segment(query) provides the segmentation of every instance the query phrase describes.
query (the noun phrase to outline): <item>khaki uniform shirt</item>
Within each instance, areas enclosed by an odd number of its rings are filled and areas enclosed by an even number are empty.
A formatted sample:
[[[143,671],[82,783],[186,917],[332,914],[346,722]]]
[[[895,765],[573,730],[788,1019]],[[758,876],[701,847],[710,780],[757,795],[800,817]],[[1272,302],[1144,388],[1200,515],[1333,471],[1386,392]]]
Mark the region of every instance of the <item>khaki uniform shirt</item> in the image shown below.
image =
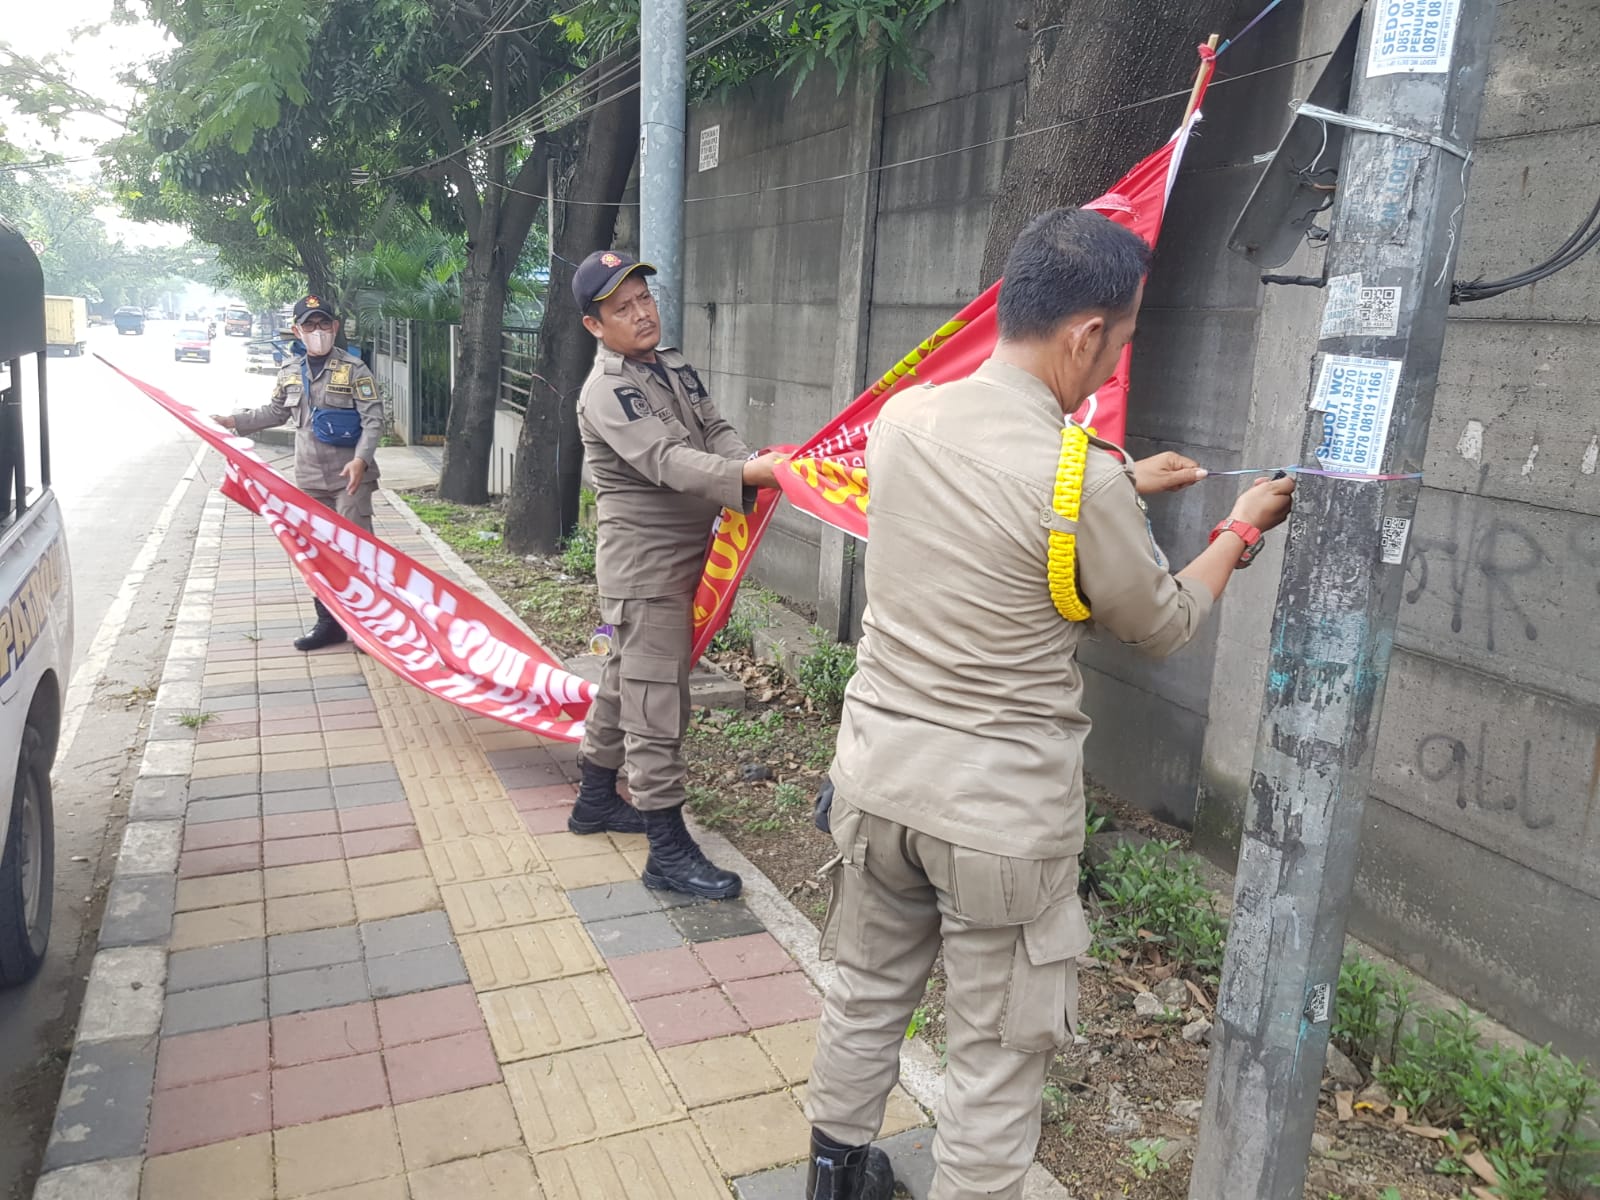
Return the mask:
[[[269,404],[235,414],[236,432],[247,435],[292,421],[296,428],[295,472],[297,485],[304,490],[339,490],[348,485],[339,472],[356,456],[367,462],[363,483],[374,482],[378,476],[376,453],[384,428],[384,408],[371,370],[359,357],[337,348],[329,354],[321,369],[312,371],[304,356],[292,356],[278,372]],[[360,441],[353,447],[333,446],[317,440],[312,430],[313,408],[356,408],[363,426]],[[303,363],[310,378],[310,403],[305,402]]]
[[[750,451],[738,433],[718,412],[694,368],[675,350],[656,351],[668,379],[663,380],[649,365],[631,360],[601,344],[576,406],[582,439],[597,498],[598,538],[596,572],[600,595],[618,600],[692,594],[700,578],[711,532],[722,507],[748,512],[756,492],[742,484],[742,469]]]
[[[888,400],[872,431],[866,455],[871,490],[866,578],[868,601],[855,675],[848,686],[832,775],[840,795],[857,807],[959,846],[1017,858],[1044,859],[1078,854],[1085,838],[1081,748],[1090,728],[1075,651],[1089,627],[1059,616],[1047,580],[1048,527],[1064,417],[1045,384],[1018,368],[990,359],[965,381],[909,390]],[[1099,629],[1152,655],[1166,655],[1193,638],[1213,606],[1209,590],[1172,577],[1160,558],[1120,449],[1096,440],[1089,451],[1076,538],[1077,583]]]

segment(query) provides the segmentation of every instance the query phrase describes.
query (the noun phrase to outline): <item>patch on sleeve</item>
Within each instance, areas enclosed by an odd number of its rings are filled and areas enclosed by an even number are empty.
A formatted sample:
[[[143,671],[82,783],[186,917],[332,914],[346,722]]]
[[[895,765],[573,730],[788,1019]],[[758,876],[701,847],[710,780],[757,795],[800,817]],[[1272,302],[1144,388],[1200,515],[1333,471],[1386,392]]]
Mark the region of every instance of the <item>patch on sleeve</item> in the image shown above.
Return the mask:
[[[614,394],[628,420],[634,421],[655,415],[641,390],[633,387],[620,387],[615,390]]]
[[[355,380],[355,392],[359,399],[366,401],[371,401],[377,399],[377,394],[373,378],[368,375]]]

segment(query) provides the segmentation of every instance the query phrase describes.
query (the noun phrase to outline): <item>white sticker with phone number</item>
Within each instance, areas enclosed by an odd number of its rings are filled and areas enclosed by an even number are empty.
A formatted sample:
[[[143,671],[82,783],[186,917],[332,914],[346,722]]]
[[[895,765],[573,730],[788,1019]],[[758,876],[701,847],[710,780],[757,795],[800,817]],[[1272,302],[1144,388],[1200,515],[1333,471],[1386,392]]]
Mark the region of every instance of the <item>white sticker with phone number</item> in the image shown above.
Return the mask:
[[[1368,77],[1407,73],[1443,73],[1448,72],[1460,7],[1460,0],[1380,0],[1375,6],[1369,6],[1369,19],[1373,25],[1366,73]]]

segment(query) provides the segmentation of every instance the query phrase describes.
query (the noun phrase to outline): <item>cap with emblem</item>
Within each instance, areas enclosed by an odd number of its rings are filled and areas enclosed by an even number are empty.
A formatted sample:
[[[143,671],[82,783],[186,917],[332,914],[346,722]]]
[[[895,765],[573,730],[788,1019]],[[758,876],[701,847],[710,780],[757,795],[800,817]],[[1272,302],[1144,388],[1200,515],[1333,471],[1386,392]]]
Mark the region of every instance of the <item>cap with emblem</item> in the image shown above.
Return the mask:
[[[572,283],[573,294],[580,310],[587,310],[589,305],[610,295],[628,276],[636,271],[644,275],[655,275],[658,271],[653,265],[641,262],[628,254],[612,250],[595,251],[587,256],[575,271]]]
[[[338,320],[337,315],[331,306],[327,304],[316,294],[310,294],[297,301],[294,307],[294,320],[296,324],[302,323],[304,318],[312,314],[321,314],[332,320]]]

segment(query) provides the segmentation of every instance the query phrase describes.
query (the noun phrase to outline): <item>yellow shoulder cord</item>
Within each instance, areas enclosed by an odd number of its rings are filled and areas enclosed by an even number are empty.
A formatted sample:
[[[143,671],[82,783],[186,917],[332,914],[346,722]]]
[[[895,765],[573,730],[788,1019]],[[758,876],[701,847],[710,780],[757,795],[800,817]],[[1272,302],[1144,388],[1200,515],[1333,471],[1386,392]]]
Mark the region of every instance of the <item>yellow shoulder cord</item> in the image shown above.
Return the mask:
[[[1084,428],[1069,422],[1062,430],[1062,446],[1053,495],[1052,508],[1055,515],[1075,527],[1079,514],[1088,451],[1088,435]],[[1048,536],[1048,576],[1051,597],[1057,610],[1064,619],[1075,622],[1089,620],[1091,613],[1078,592],[1075,573],[1075,533],[1052,528]]]

